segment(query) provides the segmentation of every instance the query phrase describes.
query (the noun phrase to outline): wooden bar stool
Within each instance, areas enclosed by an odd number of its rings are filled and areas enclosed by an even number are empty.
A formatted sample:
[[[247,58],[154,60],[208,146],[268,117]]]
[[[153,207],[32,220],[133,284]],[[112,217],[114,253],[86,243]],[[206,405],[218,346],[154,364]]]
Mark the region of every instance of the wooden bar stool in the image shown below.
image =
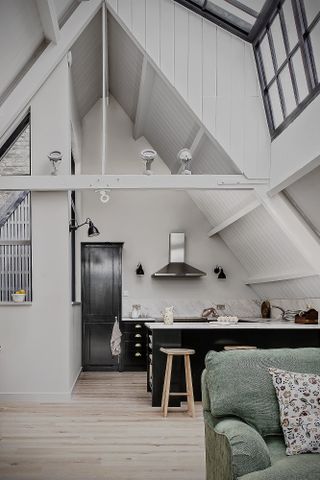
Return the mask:
[[[167,348],[161,347],[160,351],[166,354],[167,358],[162,397],[161,407],[163,412],[164,417],[167,417],[169,401],[169,396],[187,396],[188,412],[190,416],[194,417],[195,414],[193,389],[190,360],[190,355],[194,354],[195,350],[191,349],[181,348]],[[171,378],[173,357],[176,356],[184,356],[185,375],[186,387],[186,392],[174,392],[170,393]]]

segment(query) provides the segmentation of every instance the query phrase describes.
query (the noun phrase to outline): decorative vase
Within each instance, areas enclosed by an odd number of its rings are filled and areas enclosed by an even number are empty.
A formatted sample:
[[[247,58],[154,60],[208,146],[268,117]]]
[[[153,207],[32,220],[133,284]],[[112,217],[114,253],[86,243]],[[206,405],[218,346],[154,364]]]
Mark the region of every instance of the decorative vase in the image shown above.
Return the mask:
[[[173,313],[174,307],[172,306],[170,307],[166,307],[163,316],[163,320],[165,324],[169,325],[173,324],[174,317]]]

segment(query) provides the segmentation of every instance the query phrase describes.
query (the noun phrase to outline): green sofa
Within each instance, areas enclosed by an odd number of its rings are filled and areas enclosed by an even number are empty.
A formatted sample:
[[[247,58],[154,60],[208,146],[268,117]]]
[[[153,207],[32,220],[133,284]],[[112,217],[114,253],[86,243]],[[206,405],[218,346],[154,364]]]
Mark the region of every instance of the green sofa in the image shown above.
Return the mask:
[[[300,348],[298,349],[273,349],[261,350],[209,352],[206,357],[205,368],[202,377],[202,392],[205,426],[207,480],[320,480],[320,454],[307,454],[292,456],[286,456],[284,440],[279,420],[279,412],[277,399],[268,368],[273,367],[304,373],[315,373],[320,375],[320,348]]]

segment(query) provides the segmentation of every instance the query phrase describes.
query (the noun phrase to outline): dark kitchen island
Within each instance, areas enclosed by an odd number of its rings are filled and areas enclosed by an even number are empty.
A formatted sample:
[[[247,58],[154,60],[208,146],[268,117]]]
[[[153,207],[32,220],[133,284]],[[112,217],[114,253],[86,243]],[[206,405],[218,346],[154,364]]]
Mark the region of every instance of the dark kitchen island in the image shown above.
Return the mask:
[[[320,347],[320,325],[302,325],[289,322],[268,321],[253,323],[244,323],[240,322],[234,325],[227,325],[215,323],[198,323],[194,322],[182,323],[177,322],[172,325],[166,325],[162,322],[146,323],[148,339],[148,355],[147,388],[152,394],[152,406],[159,407],[161,402],[166,356],[160,352],[160,347],[183,347],[195,349],[196,354],[191,356],[192,375],[195,400],[201,401],[201,374],[204,368],[204,361],[206,353],[210,350],[223,350],[225,345],[254,345],[260,348],[275,348]],[[183,362],[179,358],[175,358],[172,373],[171,391],[185,391]],[[173,397],[169,400],[171,406],[179,405],[181,401],[185,401],[185,397]]]

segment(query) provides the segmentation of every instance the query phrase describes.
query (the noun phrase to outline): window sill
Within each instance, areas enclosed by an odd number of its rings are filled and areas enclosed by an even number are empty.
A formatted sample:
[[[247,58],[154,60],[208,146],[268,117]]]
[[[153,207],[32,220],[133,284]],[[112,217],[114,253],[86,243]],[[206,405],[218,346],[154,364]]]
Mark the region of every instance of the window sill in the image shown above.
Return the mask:
[[[22,302],[0,302],[0,307],[5,306],[32,306],[32,302],[26,301]]]

